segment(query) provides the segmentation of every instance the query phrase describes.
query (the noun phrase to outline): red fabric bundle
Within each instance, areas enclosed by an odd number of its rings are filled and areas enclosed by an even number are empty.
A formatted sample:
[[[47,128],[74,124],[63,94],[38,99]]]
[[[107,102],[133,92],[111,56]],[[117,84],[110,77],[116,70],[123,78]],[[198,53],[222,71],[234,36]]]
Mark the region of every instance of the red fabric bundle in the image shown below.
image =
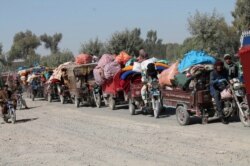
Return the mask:
[[[92,56],[87,54],[81,54],[77,56],[76,56],[75,60],[76,64],[85,64],[93,62],[92,61]]]

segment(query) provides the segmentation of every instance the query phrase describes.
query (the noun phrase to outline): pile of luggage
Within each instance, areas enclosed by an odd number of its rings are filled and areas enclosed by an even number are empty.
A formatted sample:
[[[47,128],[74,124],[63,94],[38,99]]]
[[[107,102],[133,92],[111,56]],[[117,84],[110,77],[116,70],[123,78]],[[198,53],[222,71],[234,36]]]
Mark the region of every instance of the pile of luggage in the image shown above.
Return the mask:
[[[121,68],[119,64],[115,60],[114,56],[110,54],[103,54],[99,61],[97,65],[93,71],[94,77],[97,85],[102,85],[104,84],[106,80],[108,80],[114,76]]]
[[[38,66],[30,68],[22,67],[21,66],[18,70],[18,74],[20,78],[20,79],[25,86],[28,83],[35,77],[41,76],[46,69],[46,67],[44,66],[39,66],[38,64]]]
[[[62,69],[68,66],[72,66],[76,64],[73,62],[67,62],[65,63],[64,63],[60,65],[56,68],[53,70],[53,73],[50,77],[48,81],[50,83],[51,81],[51,83],[60,81],[61,79],[62,73]]]
[[[154,58],[147,59],[140,63],[135,61],[133,63],[127,64],[127,66],[123,68],[122,67],[122,71],[120,75],[121,84],[125,91],[128,91],[129,89],[129,82],[133,76],[140,76],[140,78],[142,78],[141,75],[145,74],[146,70],[148,69],[148,65],[150,64],[154,64],[156,70],[160,73],[164,70],[168,68],[169,66],[166,64],[169,63],[165,60],[160,60],[156,58],[152,57]]]
[[[203,72],[213,70],[213,64],[214,64],[216,60],[210,55],[202,51],[191,51],[186,54],[185,55],[183,59],[172,64],[168,69],[163,71],[160,76],[159,78],[159,82],[161,86],[173,87],[174,86],[180,87],[182,88],[188,86],[187,84],[195,77]]]

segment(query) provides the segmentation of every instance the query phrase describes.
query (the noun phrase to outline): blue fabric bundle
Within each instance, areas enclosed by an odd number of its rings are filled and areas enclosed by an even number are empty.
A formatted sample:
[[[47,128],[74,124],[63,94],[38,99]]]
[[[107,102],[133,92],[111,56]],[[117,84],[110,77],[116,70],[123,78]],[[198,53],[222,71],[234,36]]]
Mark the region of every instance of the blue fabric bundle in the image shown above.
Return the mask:
[[[26,69],[28,69],[28,67],[22,66],[20,67],[18,67],[17,70],[20,71]]]
[[[135,74],[141,74],[139,72],[133,71],[127,71],[123,73],[122,73],[120,77],[123,81],[124,80],[129,76]]]
[[[156,70],[159,71],[165,70],[167,68],[160,66],[156,66]]]
[[[185,55],[181,62],[179,63],[178,68],[179,73],[182,73],[187,69],[192,66],[199,64],[214,64],[216,62],[215,58],[203,51],[195,51],[193,50],[191,51],[186,54]]]

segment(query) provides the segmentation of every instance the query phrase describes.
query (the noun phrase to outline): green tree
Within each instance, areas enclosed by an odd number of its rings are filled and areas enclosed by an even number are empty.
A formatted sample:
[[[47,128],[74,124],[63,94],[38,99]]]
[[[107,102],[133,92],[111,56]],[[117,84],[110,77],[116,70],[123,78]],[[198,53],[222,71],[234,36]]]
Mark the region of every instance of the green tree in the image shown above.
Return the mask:
[[[179,58],[180,52],[180,44],[176,43],[167,43],[165,47],[166,47],[166,58],[170,60],[175,60]]]
[[[185,41],[184,41],[183,45],[183,50],[187,50],[191,48],[194,49],[201,49],[205,50],[211,54],[217,54],[222,55],[226,53],[229,53],[234,54],[236,51],[238,46],[238,42],[236,33],[234,30],[234,28],[229,26],[225,21],[224,17],[220,16],[215,10],[212,14],[206,13],[201,13],[198,11],[196,11],[195,15],[189,17],[188,20],[189,30],[191,34],[193,36]]]
[[[247,30],[250,26],[250,1],[248,0],[237,0],[236,3],[235,9],[232,13],[233,18],[234,16],[233,24],[236,29],[237,29],[238,35],[240,35],[242,31],[243,31]]]
[[[117,54],[122,51],[126,51],[129,54],[133,56],[136,55],[139,49],[142,48],[143,44],[143,39],[140,37],[141,33],[140,29],[138,28],[134,28],[136,29],[130,30],[127,29],[121,32],[117,32],[113,34],[111,38],[108,42],[106,46],[107,51],[108,51],[111,53],[115,53]]]
[[[40,41],[38,37],[29,30],[25,31],[27,32],[20,32],[16,34],[15,34],[14,38],[13,43],[9,52],[9,57],[7,57],[11,60],[15,59],[20,58],[27,60],[29,54],[30,55],[34,55],[35,53],[35,49],[40,45]]]
[[[144,42],[144,48],[147,53],[151,56],[157,57],[160,58],[166,58],[166,45],[162,43],[162,39],[158,39],[157,35],[157,31],[155,31],[151,30],[147,32],[147,36]]]
[[[5,63],[5,58],[3,54],[3,48],[2,50],[3,46],[1,42],[0,44],[0,63],[3,64]]]
[[[54,53],[56,54],[52,54],[48,56],[45,56],[41,57],[41,62],[40,60],[41,65],[52,67],[56,67],[61,64],[66,62],[71,61],[74,59],[74,56],[72,52],[68,50],[63,50],[65,51]]]
[[[87,54],[99,56],[103,54],[104,52],[104,44],[97,38],[94,40],[92,40],[92,39],[85,43],[81,45],[80,52],[81,53],[87,53]]]
[[[46,34],[44,34],[40,36],[40,40],[45,43],[45,47],[46,49],[50,49],[51,53],[54,54],[58,52],[59,50],[58,45],[59,43],[62,39],[62,35],[61,33],[57,33],[52,36],[50,36],[45,33]]]

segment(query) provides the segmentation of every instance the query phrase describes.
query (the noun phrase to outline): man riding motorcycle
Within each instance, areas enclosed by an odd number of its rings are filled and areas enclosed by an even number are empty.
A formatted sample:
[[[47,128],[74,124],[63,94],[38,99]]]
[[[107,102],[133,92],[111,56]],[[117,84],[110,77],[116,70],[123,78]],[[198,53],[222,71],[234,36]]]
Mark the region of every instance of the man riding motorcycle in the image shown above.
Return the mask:
[[[214,70],[210,73],[210,93],[213,98],[214,98],[217,109],[218,116],[222,121],[225,124],[229,123],[228,122],[226,118],[224,118],[223,111],[223,103],[221,99],[221,94],[220,94],[223,89],[220,88],[220,80],[228,80],[228,72],[224,67],[224,65],[222,61],[217,61],[214,66]]]
[[[147,65],[147,68],[146,73],[143,74],[142,79],[144,84],[141,90],[142,99],[144,103],[142,111],[146,113],[148,112],[147,108],[150,108],[150,110],[153,110],[154,117],[157,118],[158,118],[161,110],[161,97],[159,89],[158,74],[154,63],[151,63]]]
[[[16,80],[16,84],[15,91],[17,95],[22,95],[23,91],[23,87],[22,86],[18,80]],[[29,109],[29,108],[26,103],[26,102],[23,97],[20,97],[20,98],[22,105],[26,108],[24,109]]]
[[[12,94],[11,90],[10,90],[8,85],[4,85],[3,89],[0,90],[0,107],[1,117],[4,118],[4,115],[7,114],[7,101],[12,100],[14,101],[14,107],[16,107],[16,100],[12,98]]]

